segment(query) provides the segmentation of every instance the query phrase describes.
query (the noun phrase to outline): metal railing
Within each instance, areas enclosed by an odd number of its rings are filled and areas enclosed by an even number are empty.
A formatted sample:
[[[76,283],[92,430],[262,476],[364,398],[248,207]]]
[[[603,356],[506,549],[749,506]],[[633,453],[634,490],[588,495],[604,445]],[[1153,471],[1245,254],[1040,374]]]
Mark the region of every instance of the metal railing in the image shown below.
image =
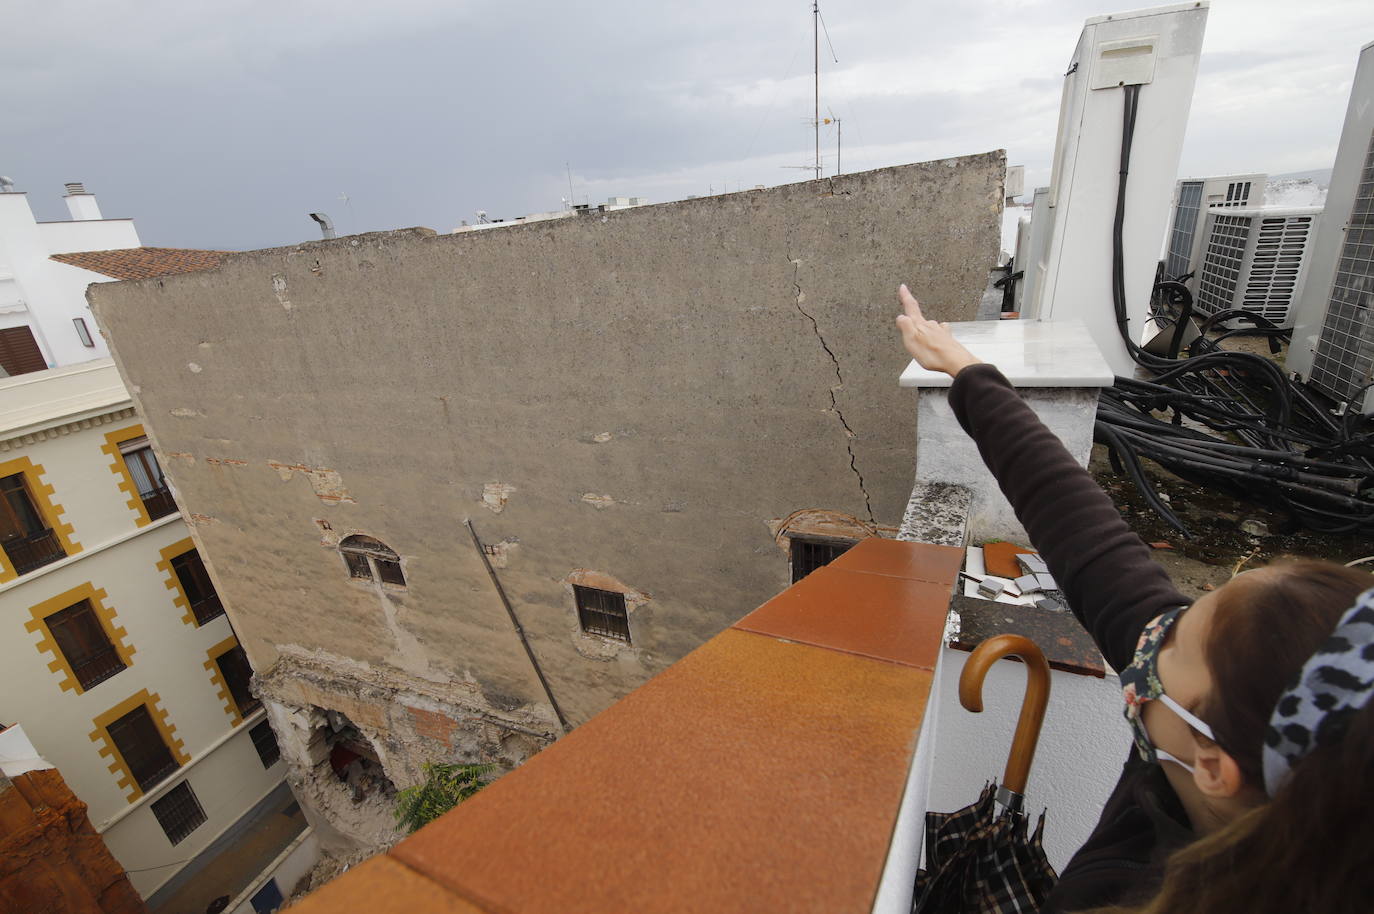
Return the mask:
[[[16,574],[21,575],[66,557],[65,550],[52,529],[48,528],[37,532],[5,540],[3,544],[4,550],[15,570]]]
[[[161,486],[141,495],[142,500],[150,520],[156,519],[176,512],[178,508],[170,491],[166,486]]]
[[[224,614],[223,606],[216,593],[191,602],[191,608],[197,623],[202,625]]]
[[[114,646],[112,645],[87,658],[72,669],[83,689],[88,689],[125,669],[125,665]]]

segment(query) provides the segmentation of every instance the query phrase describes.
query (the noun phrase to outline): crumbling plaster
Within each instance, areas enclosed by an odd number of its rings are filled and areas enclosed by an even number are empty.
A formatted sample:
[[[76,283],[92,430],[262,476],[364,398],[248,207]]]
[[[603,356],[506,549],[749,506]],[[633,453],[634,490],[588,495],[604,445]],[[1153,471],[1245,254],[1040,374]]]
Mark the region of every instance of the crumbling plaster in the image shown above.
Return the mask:
[[[901,520],[912,486],[916,420],[894,376],[904,361],[892,330],[894,286],[906,280],[938,320],[971,319],[997,250],[1004,156],[997,152],[696,200],[451,236],[406,229],[241,254],[206,272],[91,287],[88,296],[159,448],[182,457],[165,463],[251,660],[270,676],[279,658],[317,654],[342,658],[395,679],[387,687],[425,691],[472,683],[489,708],[510,707],[551,730],[553,715],[463,522],[470,517],[484,544],[513,543],[496,570],[560,703],[574,724],[585,720],[787,585],[789,571],[767,524],[803,508],[821,508],[890,527]],[[635,646],[611,663],[587,654],[569,628],[570,596],[563,582],[575,568],[600,571],[653,598],[634,625]],[[401,555],[408,582],[405,591],[373,590],[353,586],[319,521],[381,539]]]

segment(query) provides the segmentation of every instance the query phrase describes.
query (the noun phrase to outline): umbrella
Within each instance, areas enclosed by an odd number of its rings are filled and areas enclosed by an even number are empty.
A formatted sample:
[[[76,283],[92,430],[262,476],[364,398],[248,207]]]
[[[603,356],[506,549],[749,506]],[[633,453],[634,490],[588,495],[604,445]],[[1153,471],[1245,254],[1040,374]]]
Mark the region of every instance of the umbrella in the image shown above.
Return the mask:
[[[970,712],[982,711],[982,685],[988,670],[996,660],[1012,654],[1027,665],[1028,685],[1001,786],[987,785],[977,802],[954,813],[929,813],[926,817],[926,868],[917,873],[912,914],[1030,914],[1040,909],[1058,879],[1042,848],[1043,811],[1032,834],[1023,810],[1025,787],[1048,700],[1050,684],[1049,667],[1040,649],[1030,639],[1016,635],[999,635],[984,642],[973,652],[961,675],[959,689],[961,705]]]

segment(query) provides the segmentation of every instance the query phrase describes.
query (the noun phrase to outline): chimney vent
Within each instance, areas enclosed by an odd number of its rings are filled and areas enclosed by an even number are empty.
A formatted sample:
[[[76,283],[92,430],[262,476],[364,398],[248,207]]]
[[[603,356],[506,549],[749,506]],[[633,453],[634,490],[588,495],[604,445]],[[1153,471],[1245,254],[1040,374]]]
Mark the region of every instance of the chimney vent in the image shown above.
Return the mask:
[[[88,194],[82,182],[67,182],[65,185],[67,195],[73,195]]]

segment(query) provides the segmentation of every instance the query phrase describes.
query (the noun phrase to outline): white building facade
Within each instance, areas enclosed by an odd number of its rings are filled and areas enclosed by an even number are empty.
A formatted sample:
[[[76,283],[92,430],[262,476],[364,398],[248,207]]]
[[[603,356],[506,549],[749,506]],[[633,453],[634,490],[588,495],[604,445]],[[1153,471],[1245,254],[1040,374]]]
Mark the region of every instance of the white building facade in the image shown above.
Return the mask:
[[[59,768],[76,795],[89,806],[89,818],[145,899],[170,890],[206,862],[203,852],[219,849],[274,801],[289,803],[275,739],[249,686],[249,667],[112,361],[103,359],[0,379],[0,636],[0,724],[21,724],[39,753]]]
[[[132,219],[104,219],[94,195],[86,192],[82,184],[68,184],[65,200],[72,218],[64,221],[37,222],[25,192],[15,192],[9,183],[0,181],[0,369],[11,375],[109,357],[109,353],[83,297],[89,283],[109,280],[99,273],[50,259],[54,254],[139,248],[140,241]]]

